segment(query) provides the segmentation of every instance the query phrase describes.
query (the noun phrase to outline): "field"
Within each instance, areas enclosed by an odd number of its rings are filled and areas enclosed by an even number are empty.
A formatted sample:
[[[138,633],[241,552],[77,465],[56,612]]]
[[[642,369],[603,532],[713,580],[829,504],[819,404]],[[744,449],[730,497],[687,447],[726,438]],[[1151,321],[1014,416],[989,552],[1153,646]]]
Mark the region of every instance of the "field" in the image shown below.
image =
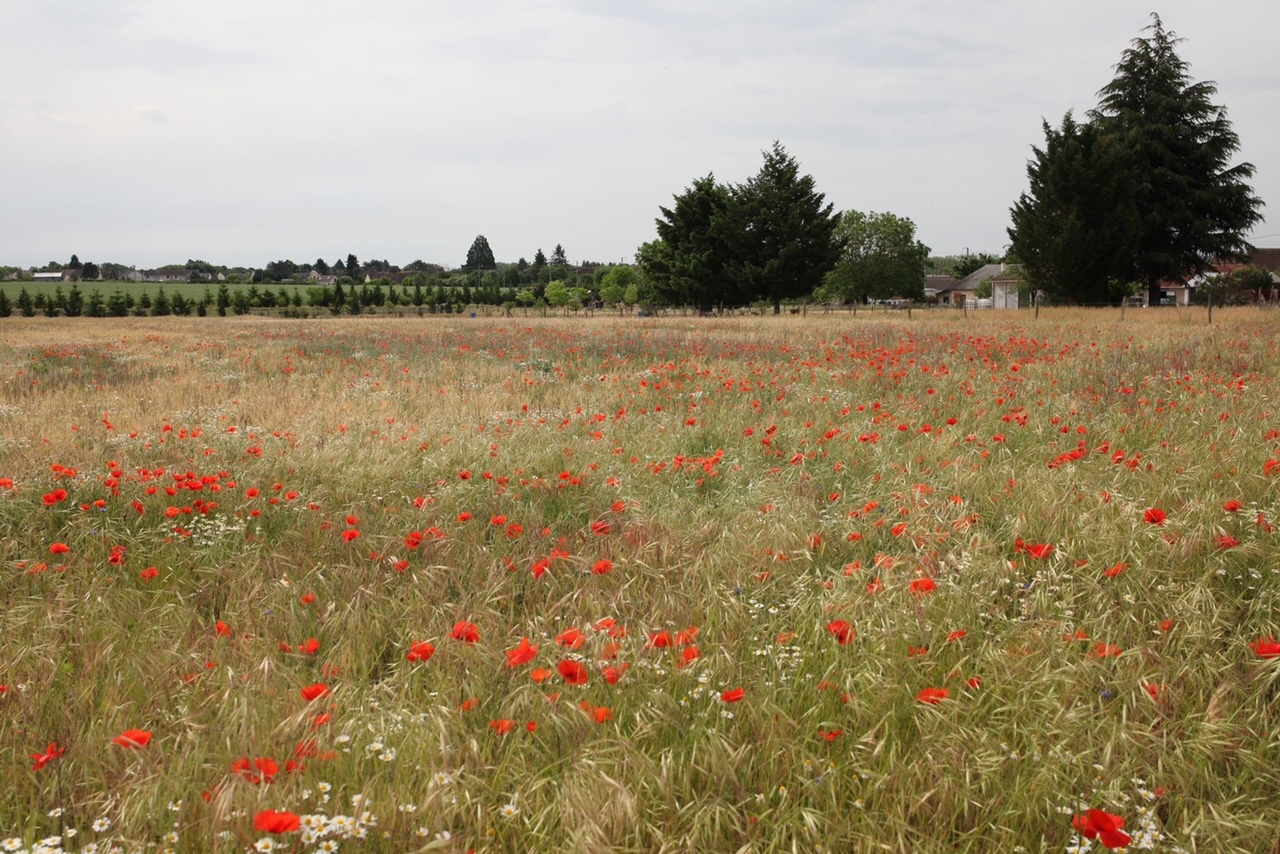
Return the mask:
[[[0,322],[0,767],[0,850],[49,851],[972,851],[1275,851],[1280,834],[1280,337],[1274,312],[1227,308],[1208,326],[1196,311],[998,313],[711,319],[7,319]]]

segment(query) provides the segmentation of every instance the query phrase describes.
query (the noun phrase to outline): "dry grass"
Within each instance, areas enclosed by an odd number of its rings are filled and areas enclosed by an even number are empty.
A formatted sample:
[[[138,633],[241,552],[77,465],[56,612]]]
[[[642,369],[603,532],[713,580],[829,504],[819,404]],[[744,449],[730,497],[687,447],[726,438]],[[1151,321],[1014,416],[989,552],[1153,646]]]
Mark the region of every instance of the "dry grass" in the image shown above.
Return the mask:
[[[0,325],[1,490],[0,757],[13,782],[0,793],[0,832],[27,847],[70,828],[66,849],[248,850],[260,838],[253,816],[267,808],[306,814],[319,830],[275,836],[277,849],[317,851],[323,829],[346,850],[909,851],[1083,850],[1070,816],[1092,806],[1123,815],[1136,841],[1166,851],[1271,851],[1280,819],[1277,663],[1249,646],[1277,632],[1280,580],[1274,525],[1280,515],[1280,417],[1275,314],[1246,309],[1216,311],[1214,327],[1189,311],[996,313],[712,319],[359,319],[301,322],[255,319],[9,320]],[[232,766],[239,758],[276,760],[274,783],[257,784]],[[508,668],[506,654],[527,637],[540,648],[534,661]],[[111,740],[131,727],[153,732],[145,749],[124,749]],[[28,757],[55,741],[68,752],[36,771]],[[588,684],[565,684],[559,662],[585,663]],[[460,620],[477,625],[478,643],[450,637]],[[843,646],[827,624],[845,619],[857,634]],[[322,681],[332,694],[308,704],[299,689]],[[422,640],[436,648],[425,663],[405,657]],[[950,691],[937,706],[916,699],[929,687]],[[1167,512],[1163,526],[1144,520],[1150,507]],[[1039,559],[1017,543],[1054,546]]]

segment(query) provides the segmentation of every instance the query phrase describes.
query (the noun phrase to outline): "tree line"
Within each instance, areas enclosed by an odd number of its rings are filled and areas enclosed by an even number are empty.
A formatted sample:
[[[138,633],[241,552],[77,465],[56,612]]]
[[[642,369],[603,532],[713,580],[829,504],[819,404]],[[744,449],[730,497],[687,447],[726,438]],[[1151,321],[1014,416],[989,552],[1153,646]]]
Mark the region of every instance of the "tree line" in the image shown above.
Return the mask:
[[[157,294],[162,309],[224,312],[286,305],[352,313],[385,305],[440,307],[469,304],[579,308],[592,305],[770,306],[777,313],[785,300],[863,302],[896,299],[923,301],[926,272],[949,272],[959,277],[995,260],[1006,261],[1028,288],[1056,302],[1091,304],[1115,303],[1141,289],[1158,305],[1163,286],[1205,274],[1220,262],[1246,259],[1252,249],[1243,235],[1261,220],[1261,203],[1249,185],[1253,164],[1231,162],[1241,145],[1210,82],[1194,82],[1175,48],[1180,41],[1154,14],[1152,25],[1123,52],[1113,80],[1099,92],[1099,104],[1081,121],[1068,111],[1057,128],[1043,122],[1045,141],[1027,162],[1028,188],[1012,205],[1007,253],[933,259],[910,218],[887,212],[837,211],[778,141],[765,151],[759,172],[740,184],[721,183],[712,172],[691,182],[655,220],[656,236],[636,249],[634,265],[571,264],[559,243],[548,257],[539,247],[531,261],[498,262],[486,236],[477,235],[457,271],[416,260],[402,269],[382,260],[360,262],[354,253],[332,263],[296,264],[286,258],[253,270],[219,268],[197,259],[180,268],[196,283],[222,277],[227,283],[199,298]],[[55,293],[42,308],[66,314],[154,310],[156,305],[122,307],[128,296],[59,299]],[[1266,270],[1250,269],[1204,288],[1209,294],[1270,281]],[[274,294],[265,286],[313,276],[335,277],[331,286],[307,288],[305,295]],[[69,265],[83,279],[119,272],[118,265],[81,264],[74,254]],[[42,310],[37,298],[19,295],[22,313]],[[243,283],[251,289],[225,290]]]

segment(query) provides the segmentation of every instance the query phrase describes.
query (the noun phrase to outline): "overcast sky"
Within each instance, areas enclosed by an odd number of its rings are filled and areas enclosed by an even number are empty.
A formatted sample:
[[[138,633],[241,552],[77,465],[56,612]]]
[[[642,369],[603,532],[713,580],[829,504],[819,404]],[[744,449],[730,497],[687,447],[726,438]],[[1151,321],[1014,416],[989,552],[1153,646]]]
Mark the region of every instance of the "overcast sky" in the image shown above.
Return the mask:
[[[1009,206],[1025,187],[1030,145],[1042,142],[1041,121],[1091,109],[1125,47],[1148,23],[1153,4],[1114,0],[558,0],[441,2],[414,0],[0,0],[0,264],[27,266],[78,258],[151,266],[201,258],[218,264],[257,266],[286,257],[298,262],[347,256],[460,265],[475,235],[485,234],[500,262],[563,245],[571,260],[629,261],[638,244],[653,238],[657,209],[701,175],[736,184],[752,176],[777,138],[838,210],[889,211],[915,220],[920,238],[938,254],[1004,249]],[[1256,164],[1255,191],[1274,207],[1253,236],[1257,245],[1280,246],[1280,9],[1275,0],[1167,0],[1158,9],[1196,80],[1213,80],[1243,145],[1239,158]]]

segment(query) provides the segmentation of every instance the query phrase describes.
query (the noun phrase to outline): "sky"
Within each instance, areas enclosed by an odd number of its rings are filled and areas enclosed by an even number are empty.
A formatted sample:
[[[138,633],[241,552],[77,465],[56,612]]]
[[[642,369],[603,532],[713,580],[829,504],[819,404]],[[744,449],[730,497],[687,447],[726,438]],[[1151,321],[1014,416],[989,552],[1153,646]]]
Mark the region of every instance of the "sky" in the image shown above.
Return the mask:
[[[483,233],[500,262],[563,246],[570,261],[630,261],[637,245],[654,238],[659,207],[709,172],[724,183],[742,183],[759,171],[763,152],[777,139],[837,210],[888,211],[916,222],[917,236],[937,254],[1004,250],[1010,205],[1027,186],[1026,161],[1043,138],[1041,122],[1092,109],[1122,52],[1150,21],[1151,4],[1119,0],[475,0],[463,3],[426,0],[0,0],[0,265],[30,266],[77,257],[149,267],[196,258],[236,267],[347,257],[461,265],[474,238]],[[1250,235],[1259,246],[1280,246],[1280,5],[1271,0],[1166,0],[1159,10],[1195,80],[1213,80],[1242,144],[1237,158],[1255,164],[1254,191],[1275,209]]]

